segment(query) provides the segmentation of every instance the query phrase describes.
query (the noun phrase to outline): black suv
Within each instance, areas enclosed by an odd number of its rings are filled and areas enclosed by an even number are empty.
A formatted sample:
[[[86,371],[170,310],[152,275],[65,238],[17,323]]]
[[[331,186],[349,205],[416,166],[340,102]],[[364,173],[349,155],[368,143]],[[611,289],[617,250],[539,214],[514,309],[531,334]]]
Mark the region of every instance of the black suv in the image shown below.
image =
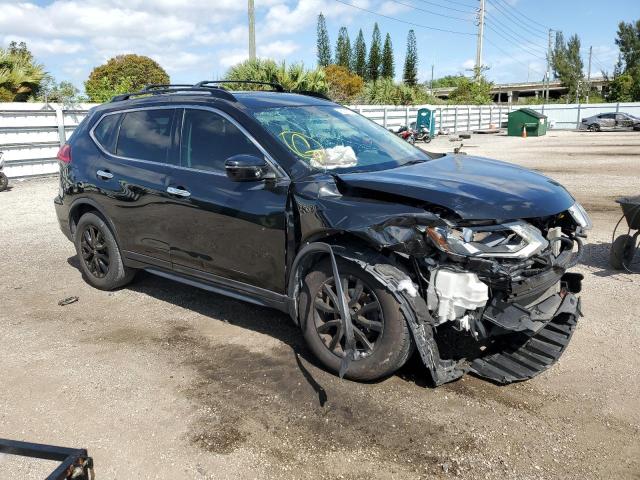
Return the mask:
[[[274,91],[229,91],[222,82],[201,82],[193,86],[152,86],[93,109],[60,151],[60,193],[54,202],[62,231],[75,245],[84,277],[93,287],[108,290],[127,285],[139,268],[193,286],[287,312],[302,331],[310,349],[326,367],[355,380],[371,380],[391,374],[417,349],[435,384],[451,381],[470,371],[501,384],[531,378],[556,362],[568,343],[580,314],[578,294],[582,276],[566,271],[577,263],[590,217],[562,186],[546,177],[511,164],[459,154],[429,154],[399,139],[382,127],[351,110],[314,95],[285,92],[280,85],[269,85]]]

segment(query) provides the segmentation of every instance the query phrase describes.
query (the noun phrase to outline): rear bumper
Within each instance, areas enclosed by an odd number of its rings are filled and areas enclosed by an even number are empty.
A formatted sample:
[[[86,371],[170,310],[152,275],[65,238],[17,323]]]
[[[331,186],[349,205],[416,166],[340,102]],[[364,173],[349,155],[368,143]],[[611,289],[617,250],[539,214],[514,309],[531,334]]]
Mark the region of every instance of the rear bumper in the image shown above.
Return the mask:
[[[73,242],[73,236],[71,230],[69,219],[69,214],[68,207],[64,203],[63,199],[59,196],[54,197],[54,205],[60,229],[65,236],[68,240]]]

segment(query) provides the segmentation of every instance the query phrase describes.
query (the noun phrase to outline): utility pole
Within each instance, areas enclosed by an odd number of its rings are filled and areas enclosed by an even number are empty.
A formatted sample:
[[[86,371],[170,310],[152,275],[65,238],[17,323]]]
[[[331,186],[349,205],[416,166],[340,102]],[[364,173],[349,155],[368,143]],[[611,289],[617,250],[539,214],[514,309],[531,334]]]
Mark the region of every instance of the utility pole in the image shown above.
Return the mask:
[[[434,71],[434,64],[432,64],[431,69],[431,73],[430,88],[430,92],[432,96],[433,94],[433,89]]]
[[[589,54],[588,66],[587,85],[586,102],[588,105],[589,101],[589,95],[591,88],[591,80],[590,82],[591,77],[592,57],[592,51],[593,47],[591,46],[590,45]]]
[[[548,44],[547,63],[546,80],[546,84],[545,103],[549,103],[549,96],[550,82],[551,68],[552,46],[552,34],[553,30],[549,28],[548,35]]]
[[[476,82],[480,82],[482,71],[483,38],[484,33],[485,13],[485,0],[480,0],[480,8],[478,14],[478,33],[477,46],[476,61],[475,70]]]
[[[256,59],[256,54],[255,31],[255,15],[254,0],[248,0],[248,11],[249,33],[249,59],[252,61]]]

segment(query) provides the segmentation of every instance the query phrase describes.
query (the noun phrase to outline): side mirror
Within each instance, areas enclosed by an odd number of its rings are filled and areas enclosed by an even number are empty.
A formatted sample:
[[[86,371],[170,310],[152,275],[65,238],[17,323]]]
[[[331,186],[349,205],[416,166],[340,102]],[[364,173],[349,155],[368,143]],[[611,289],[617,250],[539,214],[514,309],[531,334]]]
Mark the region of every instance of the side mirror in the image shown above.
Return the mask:
[[[246,154],[239,154],[228,158],[225,162],[225,170],[229,179],[239,182],[254,181],[259,181],[275,177],[273,173],[264,159],[257,156]]]

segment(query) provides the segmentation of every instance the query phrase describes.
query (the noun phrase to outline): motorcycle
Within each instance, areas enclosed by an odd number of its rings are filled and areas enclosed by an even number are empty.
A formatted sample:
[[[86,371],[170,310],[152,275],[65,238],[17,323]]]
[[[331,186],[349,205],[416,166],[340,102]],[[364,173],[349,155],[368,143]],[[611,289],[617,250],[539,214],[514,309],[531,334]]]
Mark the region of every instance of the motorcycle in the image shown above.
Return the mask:
[[[401,126],[397,131],[393,131],[395,134],[412,145],[415,144],[416,139],[415,134],[416,132],[412,129],[406,126]]]
[[[419,132],[415,132],[415,139],[416,141],[420,141],[425,143],[429,143],[432,139],[432,138],[429,131],[426,127],[422,127]]]
[[[0,152],[0,192],[6,190],[8,187],[8,179],[6,175],[2,172],[4,165],[4,161],[2,158],[2,152]]]

